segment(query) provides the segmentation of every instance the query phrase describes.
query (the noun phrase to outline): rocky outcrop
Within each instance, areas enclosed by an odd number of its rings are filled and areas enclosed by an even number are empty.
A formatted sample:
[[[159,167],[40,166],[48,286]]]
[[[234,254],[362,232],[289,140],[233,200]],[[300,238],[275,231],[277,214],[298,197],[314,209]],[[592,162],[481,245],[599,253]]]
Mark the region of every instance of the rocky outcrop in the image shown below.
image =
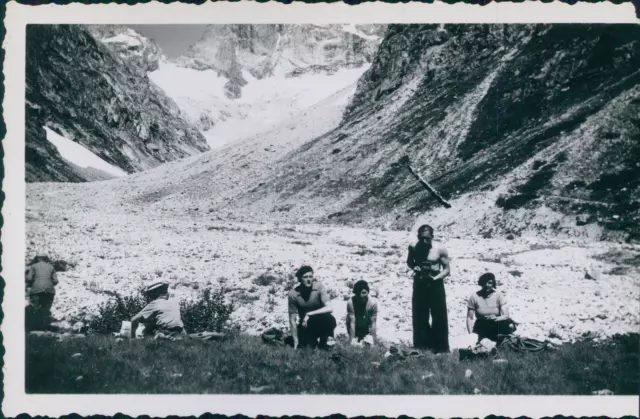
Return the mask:
[[[487,212],[477,211],[472,230],[478,232],[489,227],[505,231],[510,217],[514,220],[507,229],[550,229],[538,215],[546,210],[554,214],[546,223],[587,214],[598,227],[640,239],[637,227],[640,216],[640,168],[637,162],[640,154],[640,44],[636,43],[640,29],[634,26],[596,25],[390,25],[370,69],[365,73],[338,129],[309,143],[281,162],[280,175],[267,180],[238,204],[256,208],[289,205],[288,218],[357,222],[410,226],[418,215],[439,207],[437,203],[398,161],[407,154],[420,172],[450,201],[477,193],[488,203]],[[442,221],[455,226],[461,218],[452,211]]]
[[[141,35],[134,30],[125,26],[119,25],[87,25],[86,27],[94,37],[113,52],[124,61],[131,65],[141,76],[146,77],[147,73],[158,69],[160,60],[166,59],[163,54],[159,46],[152,40]]]
[[[201,70],[210,69],[217,71],[229,80],[225,88],[226,96],[233,99],[241,97],[243,87],[247,82],[243,70],[256,79],[262,79],[279,74],[294,77],[310,71],[319,72],[331,72],[339,68],[359,67],[371,61],[385,29],[385,25],[312,25],[234,24],[232,25],[209,25],[201,39],[189,48],[186,54],[174,61],[181,65]]]
[[[88,178],[72,168],[46,139],[42,126],[47,126],[65,137],[82,145],[105,161],[130,173],[155,167],[163,162],[178,159],[207,150],[206,140],[194,127],[185,121],[175,103],[143,75],[145,67],[140,68],[118,56],[94,39],[87,29],[73,25],[30,25],[27,30],[26,86],[26,155],[27,181],[82,181]]]

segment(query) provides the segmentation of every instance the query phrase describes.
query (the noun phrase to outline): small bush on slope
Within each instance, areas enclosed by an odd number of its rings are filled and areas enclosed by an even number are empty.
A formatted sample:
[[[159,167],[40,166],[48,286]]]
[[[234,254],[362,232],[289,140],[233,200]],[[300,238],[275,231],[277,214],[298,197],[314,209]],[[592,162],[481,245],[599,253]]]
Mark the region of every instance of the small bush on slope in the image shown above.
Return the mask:
[[[97,316],[90,321],[88,326],[90,331],[96,333],[105,334],[115,332],[120,330],[122,321],[129,320],[143,308],[147,304],[147,300],[139,289],[136,293],[124,297],[116,293],[112,299],[104,303],[99,306]]]
[[[234,309],[233,304],[225,302],[224,293],[221,289],[214,291],[206,288],[195,300],[184,300],[180,302],[181,314],[185,329],[190,333],[196,333],[204,331],[222,331],[226,326]],[[147,300],[139,289],[135,294],[123,297],[117,294],[110,300],[99,306],[97,315],[89,324],[89,330],[95,333],[104,334],[116,332],[120,329],[122,321],[129,320],[147,304]]]
[[[220,332],[224,330],[235,307],[232,303],[226,303],[224,292],[221,288],[213,292],[211,289],[205,289],[197,299],[193,300],[185,300],[181,301],[181,314],[185,329],[190,333],[197,333],[205,331],[215,331]]]

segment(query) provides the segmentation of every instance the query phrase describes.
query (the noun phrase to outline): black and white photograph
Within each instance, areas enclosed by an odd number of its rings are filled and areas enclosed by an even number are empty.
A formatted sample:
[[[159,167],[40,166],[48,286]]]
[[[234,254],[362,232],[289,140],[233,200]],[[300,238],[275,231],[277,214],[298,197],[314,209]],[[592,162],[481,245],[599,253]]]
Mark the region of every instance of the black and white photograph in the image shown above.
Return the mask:
[[[24,33],[24,241],[12,241],[24,254],[24,321],[24,392],[28,395],[258,395],[587,396],[590,400],[637,395],[640,348],[640,25],[625,23],[398,23],[392,22],[295,23],[28,23]]]

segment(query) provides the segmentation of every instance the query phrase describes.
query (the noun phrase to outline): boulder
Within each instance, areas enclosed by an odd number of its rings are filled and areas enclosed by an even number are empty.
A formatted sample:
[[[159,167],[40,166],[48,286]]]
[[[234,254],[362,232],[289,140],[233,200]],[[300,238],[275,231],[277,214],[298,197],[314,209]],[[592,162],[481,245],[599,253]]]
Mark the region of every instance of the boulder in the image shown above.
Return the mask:
[[[601,278],[601,274],[598,268],[594,266],[590,266],[585,272],[585,279],[594,280],[599,281]]]
[[[86,329],[87,327],[83,322],[79,321],[78,320],[72,327],[72,331],[75,333],[83,333]]]

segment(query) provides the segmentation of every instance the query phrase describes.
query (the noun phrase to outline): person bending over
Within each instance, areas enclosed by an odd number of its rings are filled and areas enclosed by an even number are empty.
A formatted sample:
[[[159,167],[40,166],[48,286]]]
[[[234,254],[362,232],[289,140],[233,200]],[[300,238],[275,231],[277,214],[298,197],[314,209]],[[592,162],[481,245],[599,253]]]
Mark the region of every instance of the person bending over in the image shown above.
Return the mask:
[[[289,319],[294,348],[302,346],[318,347],[324,349],[334,345],[333,335],[336,325],[336,321],[332,314],[332,308],[328,305],[330,298],[324,285],[314,280],[313,269],[305,265],[298,269],[295,275],[299,281],[299,285],[289,292],[288,299],[288,305]]]
[[[510,318],[506,300],[502,293],[496,290],[497,285],[494,273],[485,273],[479,277],[478,284],[482,288],[470,296],[467,302],[468,309],[467,316],[467,329],[469,333],[474,333],[478,335],[478,341],[487,338],[493,341],[499,341],[500,337],[511,334],[516,330],[515,323]],[[474,323],[474,316],[476,319]]]
[[[33,307],[35,319],[28,319],[30,327],[36,329],[46,329],[49,325],[51,321],[51,310],[55,295],[55,287],[58,283],[58,280],[55,267],[47,256],[39,253],[31,262],[25,273],[25,279],[29,303]]]

